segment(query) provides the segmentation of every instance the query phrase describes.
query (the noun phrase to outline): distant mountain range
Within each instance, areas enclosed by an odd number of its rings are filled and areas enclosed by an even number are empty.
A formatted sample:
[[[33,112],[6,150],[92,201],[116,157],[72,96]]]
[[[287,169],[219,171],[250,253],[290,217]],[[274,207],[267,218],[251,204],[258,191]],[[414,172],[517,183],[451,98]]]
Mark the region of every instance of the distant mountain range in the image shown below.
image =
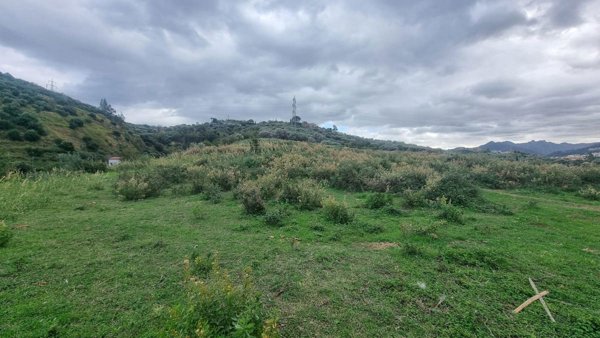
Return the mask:
[[[537,141],[534,140],[526,143],[514,143],[509,141],[497,142],[492,141],[478,147],[468,149],[475,151],[508,152],[520,152],[530,154],[546,156],[558,156],[560,157],[575,154],[586,154],[600,151],[600,142],[594,143],[559,143],[559,144],[543,140]]]

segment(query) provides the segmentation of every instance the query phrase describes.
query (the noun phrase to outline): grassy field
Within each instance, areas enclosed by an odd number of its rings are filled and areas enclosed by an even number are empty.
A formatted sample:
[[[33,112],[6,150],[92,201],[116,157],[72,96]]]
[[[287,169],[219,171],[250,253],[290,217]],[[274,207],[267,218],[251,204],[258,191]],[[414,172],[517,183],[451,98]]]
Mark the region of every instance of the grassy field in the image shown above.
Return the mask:
[[[0,253],[0,337],[75,336],[155,336],[161,333],[168,308],[182,299],[182,260],[192,252],[219,252],[223,265],[235,272],[250,266],[268,307],[278,314],[283,336],[498,336],[599,336],[600,308],[600,203],[585,201],[571,194],[549,194],[521,191],[484,191],[485,198],[506,205],[515,215],[492,215],[466,211],[466,224],[442,223],[431,208],[407,210],[395,216],[363,207],[366,194],[330,190],[326,192],[348,203],[357,217],[351,225],[335,225],[325,220],[320,210],[300,211],[290,207],[282,227],[265,226],[261,217],[245,215],[239,203],[227,192],[219,205],[203,200],[198,196],[164,196],[135,202],[120,201],[113,192],[116,174],[52,175],[35,181],[7,180],[0,182],[0,197],[3,215],[15,236]],[[552,325],[538,302],[516,315],[510,311],[533,294],[526,278],[533,278],[540,289],[551,291],[546,299],[558,323]]]

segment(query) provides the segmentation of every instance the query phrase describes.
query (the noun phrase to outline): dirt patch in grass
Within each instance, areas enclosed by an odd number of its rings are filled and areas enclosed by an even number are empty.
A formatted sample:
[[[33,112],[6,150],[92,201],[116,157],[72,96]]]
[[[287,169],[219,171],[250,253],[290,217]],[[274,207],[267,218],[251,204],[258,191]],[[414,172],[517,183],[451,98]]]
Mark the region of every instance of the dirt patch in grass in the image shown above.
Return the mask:
[[[394,247],[398,247],[399,245],[398,243],[392,242],[371,242],[369,243],[360,243],[360,246],[362,246],[372,250],[383,250]]]

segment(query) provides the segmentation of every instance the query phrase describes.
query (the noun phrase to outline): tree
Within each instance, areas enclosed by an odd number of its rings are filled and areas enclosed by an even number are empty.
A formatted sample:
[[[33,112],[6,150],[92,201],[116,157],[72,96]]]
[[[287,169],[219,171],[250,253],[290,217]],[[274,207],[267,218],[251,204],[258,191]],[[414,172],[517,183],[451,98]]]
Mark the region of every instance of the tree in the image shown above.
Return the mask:
[[[25,132],[23,136],[26,141],[35,142],[39,140],[40,140],[40,136],[36,130],[32,130],[30,129]]]
[[[116,110],[109,104],[105,98],[101,98],[99,108],[105,115],[110,116],[116,115]]]

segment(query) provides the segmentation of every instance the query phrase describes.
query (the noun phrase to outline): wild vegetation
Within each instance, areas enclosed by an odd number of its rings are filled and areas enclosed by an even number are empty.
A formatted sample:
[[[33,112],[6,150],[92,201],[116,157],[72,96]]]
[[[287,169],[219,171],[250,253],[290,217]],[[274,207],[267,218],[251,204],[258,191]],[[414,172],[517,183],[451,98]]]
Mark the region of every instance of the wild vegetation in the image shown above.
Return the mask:
[[[117,154],[127,157],[136,157],[145,152],[146,148],[140,137],[134,134],[127,126],[124,121],[104,99],[104,105],[95,107],[82,103],[62,94],[44,89],[34,84],[14,78],[9,74],[0,73],[0,175],[16,170],[24,173],[55,168],[65,168],[71,170],[82,170],[94,172],[103,168],[106,156]]]
[[[301,142],[255,139],[217,146],[197,146],[160,158],[125,162],[113,170],[93,174],[62,170],[47,173],[11,174],[0,180],[0,217],[6,224],[7,241],[0,249],[0,318],[0,336],[34,336],[194,336],[346,336],[564,336],[595,337],[600,330],[599,284],[600,258],[600,203],[594,197],[600,188],[600,168],[594,163],[569,165],[512,155],[468,154],[354,149]],[[515,316],[510,311],[532,295],[527,277],[551,293],[546,299],[558,322],[552,326],[538,303]]]

